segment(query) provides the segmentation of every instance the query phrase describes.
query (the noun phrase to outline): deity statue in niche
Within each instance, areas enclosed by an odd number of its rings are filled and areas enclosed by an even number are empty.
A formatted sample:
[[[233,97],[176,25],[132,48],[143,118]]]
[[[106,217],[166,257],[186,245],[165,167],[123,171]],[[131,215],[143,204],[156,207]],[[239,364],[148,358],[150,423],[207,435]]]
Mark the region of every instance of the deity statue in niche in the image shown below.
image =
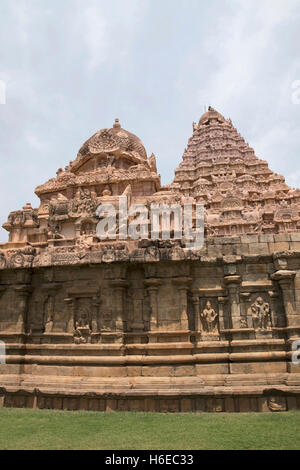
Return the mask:
[[[213,309],[210,301],[207,301],[205,307],[201,313],[200,314],[201,321],[203,330],[206,334],[217,335],[218,333],[218,313]]]
[[[89,309],[87,305],[85,305],[79,301],[78,307],[78,311],[75,322],[74,340],[76,344],[85,343],[89,342],[90,340],[91,329],[90,326],[90,314]]]
[[[264,330],[271,329],[271,316],[270,314],[271,312],[269,303],[264,301],[263,297],[258,297],[255,302],[251,305],[251,311],[253,323],[253,328],[256,330]]]

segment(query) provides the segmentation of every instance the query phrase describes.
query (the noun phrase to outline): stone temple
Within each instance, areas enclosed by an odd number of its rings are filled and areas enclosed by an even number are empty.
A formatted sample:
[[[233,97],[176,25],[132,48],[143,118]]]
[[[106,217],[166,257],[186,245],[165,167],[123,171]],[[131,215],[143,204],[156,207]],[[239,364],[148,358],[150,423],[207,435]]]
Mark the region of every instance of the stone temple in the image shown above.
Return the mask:
[[[40,206],[35,209],[28,202],[22,209],[11,212],[3,226],[9,233],[9,241],[0,245],[0,341],[7,354],[0,359],[0,406],[66,409],[167,411],[283,411],[300,407],[300,365],[296,362],[300,327],[300,190],[290,188],[283,177],[270,170],[266,161],[259,159],[230,121],[210,107],[196,124],[172,183],[161,187],[154,154],[149,157],[140,139],[122,128],[117,119],[111,129],[102,129],[83,144],[76,159],[34,191],[40,199]],[[99,221],[96,211],[100,204],[110,204],[119,211],[119,196],[126,195],[128,204],[202,204],[205,209],[203,247],[198,250],[189,249],[184,238],[162,238],[121,239],[120,234],[102,241],[95,230]]]

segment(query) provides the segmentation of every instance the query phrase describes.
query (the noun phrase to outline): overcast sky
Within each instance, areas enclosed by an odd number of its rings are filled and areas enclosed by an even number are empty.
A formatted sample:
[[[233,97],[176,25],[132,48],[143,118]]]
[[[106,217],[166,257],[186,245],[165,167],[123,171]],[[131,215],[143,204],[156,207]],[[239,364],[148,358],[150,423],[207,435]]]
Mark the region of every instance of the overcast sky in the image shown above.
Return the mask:
[[[27,201],[37,208],[38,200],[34,193],[35,187],[56,175],[56,171],[74,159],[82,143],[99,129],[112,126],[114,118],[118,117],[123,127],[141,138],[149,155],[155,153],[163,184],[170,183],[192,131],[192,121],[198,121],[206,105],[211,105],[232,121],[242,135],[256,151],[258,157],[268,160],[271,169],[284,175],[289,184],[300,187],[300,102],[300,22],[300,0],[153,0],[0,0],[0,85],[6,84],[5,104],[0,104],[0,159],[1,182],[0,225],[5,222],[10,211],[20,209]],[[7,232],[0,229],[0,241],[7,241]]]

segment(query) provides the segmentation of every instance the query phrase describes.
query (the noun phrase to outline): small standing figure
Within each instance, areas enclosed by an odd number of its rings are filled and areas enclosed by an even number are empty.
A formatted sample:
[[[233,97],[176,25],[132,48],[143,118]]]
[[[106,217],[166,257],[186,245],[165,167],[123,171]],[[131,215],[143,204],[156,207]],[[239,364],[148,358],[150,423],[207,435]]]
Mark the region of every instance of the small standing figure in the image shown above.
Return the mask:
[[[209,334],[218,334],[218,330],[217,319],[218,315],[216,311],[212,308],[211,303],[210,301],[207,301],[206,306],[200,315],[201,317],[203,328],[204,331]]]
[[[266,330],[271,328],[270,308],[269,303],[265,302],[264,301],[262,297],[258,297],[255,302],[251,305],[251,309],[253,322],[253,326],[255,330]]]
[[[91,333],[89,322],[89,317],[88,315],[84,310],[75,322],[75,325],[74,340],[76,344],[85,343],[89,342],[89,338]]]

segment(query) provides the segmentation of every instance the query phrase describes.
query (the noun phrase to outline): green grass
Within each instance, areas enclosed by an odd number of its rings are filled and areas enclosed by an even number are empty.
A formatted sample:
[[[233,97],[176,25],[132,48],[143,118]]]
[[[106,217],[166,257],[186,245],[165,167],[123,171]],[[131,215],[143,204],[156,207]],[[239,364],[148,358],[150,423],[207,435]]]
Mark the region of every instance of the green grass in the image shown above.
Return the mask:
[[[300,449],[300,411],[291,411],[286,413],[212,414],[207,413],[199,414],[166,414],[123,412],[102,413],[92,412],[17,409],[4,408],[0,410],[0,449],[91,449],[132,450],[147,449],[160,450],[183,449],[187,450],[206,449]]]

